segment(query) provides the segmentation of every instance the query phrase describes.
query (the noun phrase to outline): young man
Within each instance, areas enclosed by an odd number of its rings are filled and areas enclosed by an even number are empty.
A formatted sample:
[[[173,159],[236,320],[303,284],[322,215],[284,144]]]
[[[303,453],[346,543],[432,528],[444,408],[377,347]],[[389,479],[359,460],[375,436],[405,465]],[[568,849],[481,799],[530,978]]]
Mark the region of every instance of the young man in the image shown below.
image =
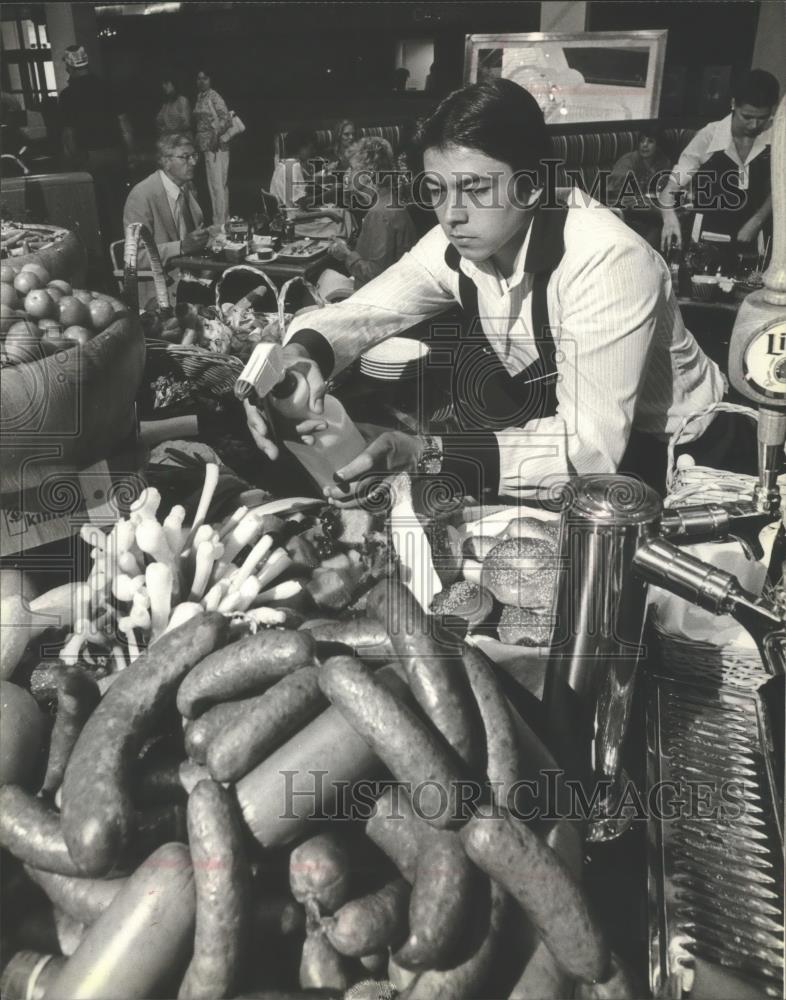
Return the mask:
[[[770,183],[770,125],[778,98],[779,88],[777,80],[767,71],[755,69],[745,75],[734,88],[730,114],[720,121],[710,123],[698,132],[682,153],[659,199],[662,206],[663,222],[661,245],[665,251],[673,244],[682,247],[681,227],[675,208],[677,194],[695,182],[695,207],[704,213],[703,229],[729,235],[739,243],[753,243],[761,229],[769,224],[772,210]]]
[[[444,474],[473,495],[523,496],[563,481],[573,473],[606,473],[621,469],[658,473],[665,467],[665,439],[688,413],[698,412],[722,397],[723,377],[684,327],[664,260],[609,210],[580,193],[568,208],[555,204],[544,165],[550,145],[542,113],[533,97],[513,82],[500,79],[468,87],[449,96],[423,126],[424,178],[439,224],[397,263],[345,301],[294,321],[287,336],[286,355],[309,379],[315,417],[298,425],[298,433],[308,436],[321,427],[318,414],[325,381],[373,345],[461,302],[466,330],[452,339],[436,329],[431,346],[450,370],[453,410],[459,431],[435,440],[394,431],[378,434],[361,456],[339,472],[356,485],[365,475],[408,468]],[[276,454],[258,410],[248,407],[249,422],[259,447],[273,458]],[[347,499],[339,488],[325,491],[336,502]]]

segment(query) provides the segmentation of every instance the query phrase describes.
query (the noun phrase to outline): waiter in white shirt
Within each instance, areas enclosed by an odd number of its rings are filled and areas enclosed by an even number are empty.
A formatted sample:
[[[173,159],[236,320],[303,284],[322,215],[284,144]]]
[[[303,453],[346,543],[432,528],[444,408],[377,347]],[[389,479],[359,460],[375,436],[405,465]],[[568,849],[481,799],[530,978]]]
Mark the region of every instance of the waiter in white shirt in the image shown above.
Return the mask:
[[[771,123],[779,94],[779,86],[775,77],[763,70],[753,69],[735,85],[730,114],[723,119],[709,124],[698,132],[684,150],[659,198],[663,215],[662,246],[665,252],[673,243],[682,247],[681,227],[675,208],[678,193],[694,183],[694,207],[704,213],[703,230],[727,235],[740,244],[752,243],[762,229],[770,226],[772,210],[770,153]]]
[[[441,474],[475,497],[532,495],[577,474],[627,471],[662,480],[667,438],[687,414],[703,410],[723,395],[723,377],[685,329],[663,259],[609,210],[575,190],[566,207],[558,203],[548,179],[549,136],[536,100],[515,83],[500,79],[468,87],[449,96],[423,126],[420,140],[426,172],[423,181],[439,222],[407,255],[345,301],[294,320],[287,335],[285,353],[309,378],[313,416],[296,427],[307,438],[322,427],[319,414],[326,381],[370,347],[460,303],[466,317],[462,330],[451,337],[443,327],[433,337],[434,352],[451,373],[452,431],[429,437],[376,429],[365,452],[339,472],[354,492],[328,487],[325,494],[336,503],[353,502],[367,477],[405,469]],[[248,422],[259,447],[271,458],[278,455],[259,410],[247,404]]]
[[[157,139],[157,157],[159,169],[132,188],[127,197],[123,215],[124,228],[135,222],[143,223],[150,231],[164,266],[171,257],[199,252],[207,243],[211,235],[203,225],[203,214],[193,192],[193,180],[199,156],[189,133],[167,133]],[[146,282],[145,294],[153,295],[152,282]],[[146,302],[140,281],[140,302]],[[145,267],[145,256],[141,254],[140,266]]]

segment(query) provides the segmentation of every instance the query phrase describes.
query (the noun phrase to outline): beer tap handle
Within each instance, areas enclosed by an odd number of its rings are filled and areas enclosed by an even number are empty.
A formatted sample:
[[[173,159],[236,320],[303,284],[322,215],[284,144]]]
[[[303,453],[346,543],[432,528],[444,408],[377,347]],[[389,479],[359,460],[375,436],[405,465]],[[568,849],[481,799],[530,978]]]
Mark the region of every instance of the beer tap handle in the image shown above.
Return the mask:
[[[742,546],[750,559],[761,560],[764,554],[759,538],[760,531],[775,519],[772,514],[758,510],[755,504],[734,502],[727,504],[708,504],[680,507],[664,511],[660,524],[660,536],[678,544],[686,544],[735,538]]]

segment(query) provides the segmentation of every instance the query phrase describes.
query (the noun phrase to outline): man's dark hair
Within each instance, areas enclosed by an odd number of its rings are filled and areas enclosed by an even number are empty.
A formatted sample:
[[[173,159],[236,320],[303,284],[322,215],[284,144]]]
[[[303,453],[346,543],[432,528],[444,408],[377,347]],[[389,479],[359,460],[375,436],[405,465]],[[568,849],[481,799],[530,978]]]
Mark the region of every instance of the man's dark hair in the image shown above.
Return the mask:
[[[753,69],[744,74],[736,83],[733,89],[732,95],[737,105],[745,104],[754,107],[774,107],[778,100],[779,92],[779,84],[775,77],[767,71],[759,69]]]
[[[662,146],[663,137],[660,128],[656,125],[644,126],[639,129],[637,137],[637,144],[646,138],[655,141],[658,146]]]
[[[316,134],[312,131],[307,129],[297,128],[288,133],[287,140],[287,147],[294,153],[307,146],[316,146],[317,140]]]
[[[421,151],[455,145],[475,149],[510,166],[515,173],[523,172],[539,178],[539,183],[545,183],[546,172],[541,163],[551,154],[551,142],[542,112],[535,98],[521,86],[509,80],[499,78],[468,86],[451,93],[422,125],[415,139]]]

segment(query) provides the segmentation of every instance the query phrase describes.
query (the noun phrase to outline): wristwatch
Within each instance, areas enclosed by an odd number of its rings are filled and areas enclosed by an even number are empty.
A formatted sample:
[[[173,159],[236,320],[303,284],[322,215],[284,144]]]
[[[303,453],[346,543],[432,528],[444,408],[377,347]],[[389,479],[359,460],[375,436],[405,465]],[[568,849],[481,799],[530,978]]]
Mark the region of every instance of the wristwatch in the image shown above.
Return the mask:
[[[444,456],[441,437],[436,436],[424,435],[425,446],[417,462],[417,472],[434,475],[441,472]]]

